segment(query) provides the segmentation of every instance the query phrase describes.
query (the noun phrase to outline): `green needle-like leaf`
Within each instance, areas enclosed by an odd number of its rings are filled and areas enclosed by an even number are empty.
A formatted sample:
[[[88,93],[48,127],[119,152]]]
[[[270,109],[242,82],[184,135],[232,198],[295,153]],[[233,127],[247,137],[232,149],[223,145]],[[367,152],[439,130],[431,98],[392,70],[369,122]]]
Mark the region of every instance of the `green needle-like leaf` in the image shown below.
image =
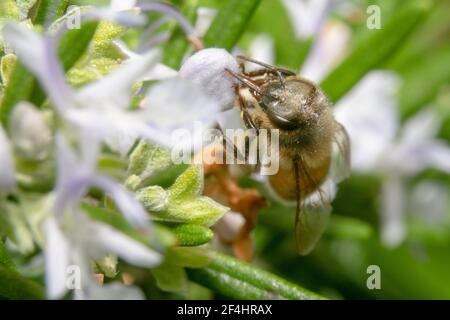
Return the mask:
[[[224,48],[230,51],[239,39],[243,32],[245,27],[251,18],[254,12],[262,0],[228,0],[219,11],[212,23],[204,38],[205,47],[217,47]]]
[[[8,84],[5,89],[4,95],[0,109],[0,117],[1,123],[5,126],[7,125],[9,116],[14,106],[20,101],[28,99],[32,92],[35,81],[34,77],[20,61],[16,61],[14,68],[10,75],[8,80]]]
[[[4,266],[0,265],[0,297],[13,300],[20,299],[33,299],[33,300],[45,298],[44,289],[38,284],[29,279],[25,278],[16,271],[14,271]]]
[[[329,74],[321,83],[321,87],[332,102],[336,102],[342,97],[368,72],[384,63],[404,42],[412,32],[424,19],[431,10],[432,6],[432,2],[427,0],[421,1],[411,1],[405,4],[383,25],[381,29],[368,32],[366,36],[360,40],[353,50],[340,65]]]
[[[185,54],[188,49],[188,42],[186,38],[186,34],[184,32],[181,28],[177,26],[171,36],[165,47],[165,52],[163,62],[170,67],[175,69],[179,69],[180,65]],[[196,20],[197,14],[198,0],[186,0],[181,9],[181,13],[185,17],[192,23]]]
[[[402,118],[406,119],[417,112],[435,97],[441,87],[446,84],[450,83],[450,45],[446,45],[445,47],[432,51],[421,59],[415,61],[415,68],[410,68],[405,74],[405,80],[400,90],[399,97],[399,105]]]
[[[226,296],[231,298],[242,299],[296,299],[300,300],[323,299],[322,297],[287,281],[266,271],[264,271],[251,265],[220,253],[213,252],[211,261],[205,269],[197,270],[190,270],[189,274],[193,280]]]
[[[16,267],[9,254],[2,241],[0,241],[0,266],[1,266],[7,269],[14,271],[16,270]]]
[[[37,0],[38,4],[35,16],[32,23],[43,25],[47,27],[55,20],[64,14],[69,2],[68,0]]]
[[[180,246],[196,246],[204,244],[208,242],[212,239],[213,235],[212,230],[206,227],[198,225],[192,224],[177,224],[172,230],[176,236],[177,242]]]
[[[226,297],[230,297],[236,299],[247,300],[245,299],[258,300],[270,299],[271,294],[244,281],[239,280],[228,275],[208,268],[203,269],[192,269],[188,270],[189,277],[194,281]]]

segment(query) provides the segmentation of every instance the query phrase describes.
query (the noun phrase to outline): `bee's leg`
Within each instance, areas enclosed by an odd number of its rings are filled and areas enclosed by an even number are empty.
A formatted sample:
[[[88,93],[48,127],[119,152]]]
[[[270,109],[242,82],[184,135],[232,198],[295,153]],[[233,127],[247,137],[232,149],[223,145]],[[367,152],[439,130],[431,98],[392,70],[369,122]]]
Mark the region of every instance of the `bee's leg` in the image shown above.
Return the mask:
[[[247,72],[244,74],[250,77],[256,77],[264,75],[268,73],[268,70],[266,69],[257,69],[259,70],[249,71],[251,72]]]
[[[239,104],[241,112],[241,116],[243,120],[246,127],[249,128],[255,129],[258,134],[258,128],[251,117],[248,111],[248,106],[244,98],[241,94],[239,90],[239,87],[235,87],[236,94],[238,97]]]
[[[260,90],[259,86],[254,83],[253,80],[244,74],[239,74],[234,72],[227,68],[225,68],[226,73],[227,72],[238,80],[244,85],[259,94],[261,94],[261,90]]]
[[[243,61],[238,61],[239,67],[239,68],[243,74],[247,73],[245,71],[245,62]]]

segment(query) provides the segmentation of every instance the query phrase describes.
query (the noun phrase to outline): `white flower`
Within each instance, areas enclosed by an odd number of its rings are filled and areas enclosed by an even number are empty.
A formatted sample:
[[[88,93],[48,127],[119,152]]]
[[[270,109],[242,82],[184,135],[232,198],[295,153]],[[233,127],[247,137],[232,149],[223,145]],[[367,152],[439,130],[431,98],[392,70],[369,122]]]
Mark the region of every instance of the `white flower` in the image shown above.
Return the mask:
[[[432,167],[450,174],[450,148],[448,144],[435,138],[439,125],[438,117],[430,110],[426,108],[407,121],[401,129],[399,120],[398,106],[395,100],[395,94],[399,85],[399,78],[393,73],[379,71],[370,73],[346,96],[335,106],[337,120],[344,124],[348,131],[352,142],[353,169],[357,171],[376,173],[384,177],[381,198],[382,238],[387,246],[398,246],[406,237],[405,215],[409,200],[405,185],[407,178],[414,176],[423,170]]]
[[[235,93],[234,86],[236,82],[232,76],[228,75],[225,69],[228,69],[234,72],[239,72],[239,67],[234,57],[223,49],[212,48],[199,51],[187,59],[182,66],[179,72],[180,77],[191,81],[201,87],[206,94],[213,100],[218,102],[223,109],[231,108],[235,99]]]

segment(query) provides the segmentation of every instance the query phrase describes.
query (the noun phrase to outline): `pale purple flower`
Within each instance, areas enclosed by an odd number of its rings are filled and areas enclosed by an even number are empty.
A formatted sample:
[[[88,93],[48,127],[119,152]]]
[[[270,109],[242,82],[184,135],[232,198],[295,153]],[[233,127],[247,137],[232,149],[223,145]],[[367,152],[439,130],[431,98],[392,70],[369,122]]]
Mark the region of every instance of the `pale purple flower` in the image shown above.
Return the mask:
[[[148,216],[144,209],[131,193],[124,189],[120,184],[105,176],[101,176],[95,172],[95,168],[98,150],[92,147],[88,140],[96,137],[84,137],[80,142],[80,155],[76,154],[60,134],[56,138],[57,146],[57,162],[58,167],[56,187],[53,195],[54,199],[52,213],[46,222],[46,245],[44,250],[46,258],[46,273],[47,293],[50,298],[57,298],[67,291],[67,267],[73,264],[81,268],[82,286],[92,286],[92,272],[89,265],[89,259],[97,259],[109,253],[115,254],[131,264],[143,267],[151,267],[161,262],[161,255],[105,224],[89,219],[79,208],[82,196],[92,187],[97,187],[105,191],[111,198],[126,218],[148,236],[150,224]],[[83,294],[85,299],[88,293],[84,289]],[[93,146],[99,145],[93,142]]]
[[[191,122],[195,120],[202,120],[198,113],[202,110],[208,110],[209,114],[214,114],[220,110],[220,105],[205,95],[204,88],[198,88],[193,84],[188,91],[182,90],[190,96],[171,95],[186,87],[186,81],[178,78],[161,83],[149,91],[148,96],[153,97],[153,92],[158,89],[161,94],[161,88],[167,92],[165,101],[158,99],[159,103],[143,104],[151,107],[134,110],[128,110],[131,94],[131,87],[134,82],[147,76],[152,68],[156,67],[160,56],[159,51],[153,50],[142,56],[137,55],[128,61],[124,62],[122,66],[101,79],[76,90],[67,85],[64,75],[55,55],[54,39],[41,36],[35,32],[19,25],[10,24],[5,27],[5,37],[30,70],[36,75],[47,92],[60,116],[80,132],[94,133],[100,137],[99,141],[112,141],[117,140],[117,136],[127,139],[128,143],[120,151],[125,153],[135,139],[139,137],[167,146],[170,141],[167,136],[168,130],[186,126],[186,122]],[[170,113],[172,123],[163,130],[157,120],[165,113]],[[167,70],[163,70],[163,77],[167,77]],[[169,105],[179,108],[167,110]],[[153,74],[153,79],[159,78],[157,74]],[[180,117],[172,117],[177,113]]]
[[[352,145],[352,166],[354,170],[366,171],[373,170],[382,156],[383,151],[388,149],[396,134],[397,129],[400,125],[396,109],[395,94],[398,88],[400,80],[396,74],[388,72],[376,71],[370,73],[363,79],[345,96],[339,101],[335,107],[335,115],[338,121],[342,123],[347,129],[349,133]]]
[[[398,106],[395,100],[395,95],[399,86],[399,79],[395,74],[387,72],[370,72],[353,90],[336,105],[336,118],[345,125],[351,138],[352,144],[353,169],[357,171],[375,173],[383,177],[383,184],[381,196],[382,238],[387,246],[397,246],[403,241],[407,234],[406,225],[406,212],[410,199],[406,187],[407,178],[414,176],[427,168],[435,168],[450,174],[450,146],[445,142],[435,137],[440,124],[438,118],[431,110],[426,108],[410,119],[401,128],[398,113]]]
[[[126,299],[127,296],[118,297],[110,293],[107,287],[101,288],[95,281],[91,267],[91,259],[99,259],[108,254],[114,254],[131,264],[145,268],[152,267],[160,263],[162,259],[161,255],[142,244],[118,231],[106,224],[89,219],[83,212],[74,212],[61,221],[52,215],[45,221],[46,243],[44,250],[46,264],[46,284],[47,296],[51,299],[60,298],[70,289],[74,290],[74,299],[101,299],[115,298]],[[68,288],[69,268],[74,267],[79,271],[80,288]],[[130,298],[143,298],[137,289],[122,287],[125,292],[132,290],[135,294]]]

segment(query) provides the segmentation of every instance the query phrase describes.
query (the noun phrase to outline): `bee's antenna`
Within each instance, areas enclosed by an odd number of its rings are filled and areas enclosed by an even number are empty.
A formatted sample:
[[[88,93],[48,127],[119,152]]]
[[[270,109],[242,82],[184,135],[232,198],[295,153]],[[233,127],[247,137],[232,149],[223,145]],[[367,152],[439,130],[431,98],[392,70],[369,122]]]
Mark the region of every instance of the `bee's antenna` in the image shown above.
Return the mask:
[[[279,73],[287,75],[297,75],[292,71],[287,69],[276,67],[273,66],[263,62],[250,58],[243,56],[238,55],[236,58],[242,60],[254,63],[260,65],[273,72],[278,74]]]

